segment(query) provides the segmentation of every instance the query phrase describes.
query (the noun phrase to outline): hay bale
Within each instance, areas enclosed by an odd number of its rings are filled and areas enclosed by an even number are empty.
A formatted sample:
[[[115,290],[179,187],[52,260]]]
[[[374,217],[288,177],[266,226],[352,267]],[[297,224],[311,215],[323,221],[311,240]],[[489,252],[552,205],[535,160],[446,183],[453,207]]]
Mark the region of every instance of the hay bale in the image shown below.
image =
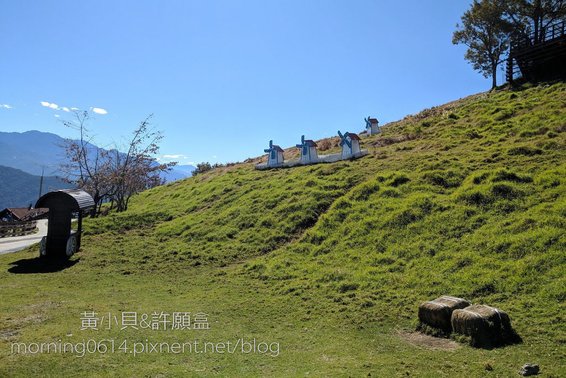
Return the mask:
[[[454,310],[468,307],[471,303],[461,298],[446,296],[442,296],[434,300],[422,303],[419,307],[418,314],[419,319],[422,323],[434,328],[436,328],[448,333],[451,333],[451,317]]]
[[[498,309],[484,305],[474,305],[463,309],[455,310],[452,314],[451,322],[454,332],[471,337],[471,346],[489,348],[515,342],[521,340],[511,327],[511,323],[508,314]]]

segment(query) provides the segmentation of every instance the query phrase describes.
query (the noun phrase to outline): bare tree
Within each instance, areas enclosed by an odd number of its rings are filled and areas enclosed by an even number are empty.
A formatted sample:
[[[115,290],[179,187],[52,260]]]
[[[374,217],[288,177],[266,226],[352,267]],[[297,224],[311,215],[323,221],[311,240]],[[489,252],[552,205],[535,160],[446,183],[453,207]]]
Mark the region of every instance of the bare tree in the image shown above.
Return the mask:
[[[139,192],[164,183],[160,177],[160,173],[170,170],[176,163],[159,164],[152,156],[159,152],[159,144],[163,137],[162,132],[150,130],[150,125],[151,115],[144,119],[134,131],[132,138],[128,144],[128,149],[125,155],[115,150],[114,157],[114,177],[113,179],[116,190],[112,200],[115,201],[117,211],[123,211],[127,210],[128,204],[132,195]]]
[[[105,150],[94,145],[93,138],[90,134],[87,125],[90,115],[87,111],[74,111],[72,121],[63,121],[65,125],[79,131],[80,136],[79,140],[66,140],[65,150],[68,162],[63,166],[68,181],[74,183],[92,195],[96,205],[91,216],[96,216],[104,202],[111,201],[118,211],[126,211],[132,195],[149,188],[162,184],[161,173],[170,170],[176,163],[159,164],[153,156],[159,152],[159,144],[163,137],[161,132],[150,129],[150,123],[151,115],[141,122],[134,132],[126,147],[126,152],[121,152],[117,149]]]
[[[111,177],[112,164],[109,153],[103,149],[99,148],[92,143],[93,138],[87,126],[90,116],[89,112],[76,110],[73,113],[72,119],[63,121],[64,125],[79,132],[79,140],[66,139],[64,145],[67,161],[61,168],[65,172],[67,181],[75,184],[92,195],[95,203],[95,207],[90,215],[94,216],[97,214],[103,202],[109,198],[113,193],[114,189]]]

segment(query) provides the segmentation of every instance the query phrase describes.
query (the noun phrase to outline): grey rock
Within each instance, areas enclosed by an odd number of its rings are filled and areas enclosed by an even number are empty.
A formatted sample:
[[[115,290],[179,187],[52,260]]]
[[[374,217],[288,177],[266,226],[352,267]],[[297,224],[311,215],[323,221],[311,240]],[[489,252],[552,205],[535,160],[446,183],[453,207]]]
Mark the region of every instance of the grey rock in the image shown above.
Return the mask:
[[[525,376],[538,375],[539,371],[540,370],[538,365],[536,364],[526,363],[528,364],[523,365],[523,366],[519,372],[522,376]]]

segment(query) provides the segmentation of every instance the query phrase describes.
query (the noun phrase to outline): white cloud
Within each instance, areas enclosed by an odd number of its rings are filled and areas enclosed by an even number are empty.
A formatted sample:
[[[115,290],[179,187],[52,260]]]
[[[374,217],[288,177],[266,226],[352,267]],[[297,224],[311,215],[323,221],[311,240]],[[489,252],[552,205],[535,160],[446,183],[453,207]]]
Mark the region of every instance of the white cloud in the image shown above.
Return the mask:
[[[184,159],[189,158],[185,155],[181,154],[164,154],[162,157],[165,159]]]
[[[175,161],[182,165],[187,165],[185,164],[194,165],[196,164],[192,161],[189,161],[189,157],[187,155],[181,154],[165,154],[158,157],[157,160],[164,163],[169,162]]]
[[[70,108],[66,106],[59,106],[58,104],[49,102],[47,101],[42,101],[40,102],[41,106],[49,108],[54,110],[67,112],[76,111],[80,109],[73,107]]]
[[[107,110],[103,109],[104,108],[92,107],[91,109],[94,113],[102,115],[104,115],[108,114]]]
[[[7,104],[0,104],[0,108],[8,109],[12,109],[13,107],[11,105]]]
[[[54,117],[58,118],[61,116],[59,114],[55,114]]]
[[[58,105],[54,103],[52,103],[45,101],[41,101],[40,103],[43,107],[47,107],[52,109],[54,110],[58,110],[60,109]]]
[[[80,109],[76,107],[59,106],[58,104],[49,102],[47,101],[40,101],[41,106],[49,108],[58,111],[70,112],[73,111],[79,111]],[[105,115],[109,113],[106,109],[97,107],[92,107],[90,108],[92,112],[101,115]],[[2,107],[1,103],[0,107]]]

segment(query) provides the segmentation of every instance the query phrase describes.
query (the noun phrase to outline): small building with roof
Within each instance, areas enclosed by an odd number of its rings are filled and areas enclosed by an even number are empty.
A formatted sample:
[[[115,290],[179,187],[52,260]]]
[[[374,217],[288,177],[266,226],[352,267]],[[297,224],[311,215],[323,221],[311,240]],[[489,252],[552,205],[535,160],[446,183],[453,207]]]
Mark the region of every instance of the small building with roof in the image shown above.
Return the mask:
[[[269,148],[264,150],[268,155],[267,158],[267,166],[270,167],[276,167],[282,165],[284,161],[283,149],[279,146],[278,145],[274,145],[272,140],[270,140],[269,143]]]
[[[347,132],[343,134],[339,131],[337,132],[341,139],[339,144],[342,148],[341,152],[328,154],[323,154],[319,155],[317,149],[317,143],[312,140],[308,140],[302,135],[300,144],[296,144],[296,147],[299,148],[299,157],[284,161],[283,153],[283,149],[270,141],[269,148],[264,150],[268,154],[266,163],[262,161],[255,165],[255,169],[264,170],[275,168],[287,168],[311,164],[328,163],[333,163],[342,160],[356,159],[368,155],[368,150],[361,150],[360,142],[360,138],[357,134]]]
[[[43,218],[47,216],[48,209],[42,208],[34,208],[28,207],[26,208],[6,208],[0,212],[0,222],[24,222],[31,221]]]
[[[354,156],[360,154],[361,150],[360,149],[360,139],[358,135],[354,133],[347,132],[343,134],[338,130],[338,134],[341,139],[340,144],[342,151],[341,155],[343,159],[346,159]]]
[[[364,119],[366,124],[366,130],[368,135],[374,135],[379,133],[380,131],[379,122],[376,118],[372,118],[368,116],[368,117]]]
[[[300,152],[300,159],[301,163],[305,164],[309,164],[318,162],[317,145],[313,140],[306,140],[303,134],[301,138],[301,143],[296,145]]]

